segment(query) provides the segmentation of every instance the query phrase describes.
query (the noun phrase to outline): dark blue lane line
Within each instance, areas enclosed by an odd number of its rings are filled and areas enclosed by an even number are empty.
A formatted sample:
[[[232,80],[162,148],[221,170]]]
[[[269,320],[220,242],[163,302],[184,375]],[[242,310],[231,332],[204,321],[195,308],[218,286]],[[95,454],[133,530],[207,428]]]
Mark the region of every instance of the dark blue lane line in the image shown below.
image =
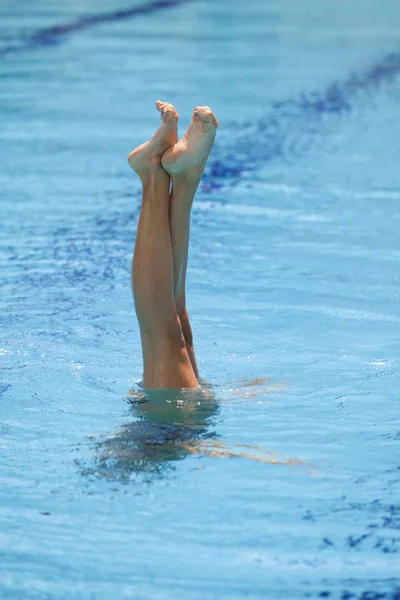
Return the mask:
[[[344,82],[331,84],[323,94],[312,94],[308,97],[304,97],[302,104],[305,109],[309,109],[321,113],[341,113],[351,111],[351,104],[350,100],[359,92],[365,93],[377,89],[382,83],[390,83],[400,72],[400,52],[393,52],[384,56],[381,61],[357,74],[352,74]]]
[[[382,86],[390,84],[400,73],[400,52],[392,52],[383,56],[381,60],[370,67],[351,74],[346,80],[334,82],[321,92],[303,94],[296,98],[271,103],[267,114],[257,121],[241,124],[237,131],[232,145],[216,145],[202,181],[202,191],[207,193],[223,187],[237,184],[243,179],[243,175],[256,170],[263,164],[275,160],[283,162],[292,160],[314,146],[326,126],[327,116],[342,116],[351,112],[358,98],[378,91]]]
[[[38,30],[28,37],[17,40],[13,43],[0,47],[0,57],[60,44],[66,40],[67,36],[77,32],[91,28],[101,24],[116,22],[153,13],[162,10],[195,1],[193,0],[155,0],[155,1],[132,7],[111,12],[95,14],[81,17],[73,21],[58,25]]]
[[[239,125],[233,144],[217,145],[214,150],[202,183],[203,192],[216,190],[227,185],[234,185],[242,179],[244,174],[255,170],[267,162],[277,159],[283,161],[290,160],[311,148],[322,131],[321,122],[322,117],[332,115],[343,115],[350,112],[357,97],[377,91],[381,86],[389,84],[400,74],[400,51],[395,51],[387,54],[379,61],[370,67],[351,74],[346,80],[331,83],[325,90],[301,95],[297,98],[284,100],[271,103],[267,114],[257,121]],[[21,52],[58,44],[65,40],[70,34],[104,23],[110,23],[155,12],[194,1],[195,0],[155,0],[155,1],[121,10],[82,17],[74,21],[40,30],[14,44],[0,48],[0,57],[14,52]]]

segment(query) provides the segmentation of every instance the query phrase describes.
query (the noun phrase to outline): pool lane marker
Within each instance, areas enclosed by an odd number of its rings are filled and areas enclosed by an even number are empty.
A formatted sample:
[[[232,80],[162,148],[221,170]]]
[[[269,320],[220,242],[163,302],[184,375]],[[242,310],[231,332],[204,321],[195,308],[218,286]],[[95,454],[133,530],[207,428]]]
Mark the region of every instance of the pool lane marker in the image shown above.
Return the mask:
[[[272,102],[265,116],[256,121],[243,124],[235,140],[235,148],[240,147],[240,155],[232,147],[216,144],[202,180],[201,191],[205,194],[236,185],[243,180],[245,175],[255,171],[267,162],[277,159],[284,160],[289,156],[303,155],[305,147],[310,146],[317,132],[319,132],[318,119],[324,116],[342,116],[351,112],[359,94],[367,95],[393,82],[400,73],[400,51],[388,53],[373,65],[352,73],[343,81],[334,81],[320,92],[305,93],[296,98]],[[296,136],[292,135],[296,131]]]
[[[301,95],[297,98],[273,102],[266,116],[251,124],[249,130],[242,126],[241,139],[242,156],[238,157],[236,149],[224,148],[217,144],[202,180],[201,189],[204,194],[212,193],[222,188],[235,186],[239,182],[243,180],[243,176],[258,169],[260,165],[277,158],[284,159],[288,155],[296,154],[296,148],[286,146],[292,142],[287,131],[297,128],[300,121],[311,122],[313,118],[325,115],[342,115],[352,111],[352,101],[361,93],[366,94],[392,82],[400,73],[400,51],[393,51],[383,56],[381,60],[369,67],[353,73],[343,81],[334,81],[325,90]],[[110,23],[154,13],[160,10],[190,3],[195,0],[156,0],[152,2],[116,11],[83,16],[73,21],[39,30],[15,43],[0,47],[0,57],[57,45],[67,40],[69,35],[104,23]],[[306,136],[297,136],[300,138],[308,142]],[[261,145],[254,142],[258,139]]]
[[[84,30],[97,26],[101,24],[121,21],[156,12],[177,6],[187,4],[195,0],[156,0],[152,2],[116,11],[83,16],[72,21],[49,27],[38,30],[29,36],[22,38],[14,43],[11,43],[0,48],[0,57],[8,55],[18,54],[32,50],[58,45],[65,41],[69,35]]]

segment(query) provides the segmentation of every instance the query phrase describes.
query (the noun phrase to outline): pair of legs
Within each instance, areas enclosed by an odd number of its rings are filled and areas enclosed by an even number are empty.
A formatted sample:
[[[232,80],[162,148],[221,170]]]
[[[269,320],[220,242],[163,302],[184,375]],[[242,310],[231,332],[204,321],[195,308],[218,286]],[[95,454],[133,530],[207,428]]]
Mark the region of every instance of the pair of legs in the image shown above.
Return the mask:
[[[146,388],[198,388],[198,371],[193,346],[192,332],[186,307],[185,286],[189,241],[190,217],[192,202],[213,145],[218,123],[209,107],[199,107],[195,109],[191,124],[182,139],[178,141],[177,132],[178,114],[172,104],[156,101],[156,107],[161,113],[162,124],[150,140],[132,151],[128,158],[129,164],[142,180],[143,193],[132,267],[132,283],[135,307],[140,329],[144,364],[143,383]]]

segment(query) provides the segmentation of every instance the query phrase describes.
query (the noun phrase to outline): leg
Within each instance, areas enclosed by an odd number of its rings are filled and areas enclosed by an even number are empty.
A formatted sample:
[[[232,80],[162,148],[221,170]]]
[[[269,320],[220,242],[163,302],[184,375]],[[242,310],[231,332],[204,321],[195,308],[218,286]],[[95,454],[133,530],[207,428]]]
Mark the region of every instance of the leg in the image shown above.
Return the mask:
[[[143,184],[143,196],[132,266],[132,280],[135,306],[140,328],[144,365],[144,386],[151,388],[174,388],[197,387],[198,383],[192,368],[185,344],[181,326],[177,313],[173,289],[174,285],[173,262],[169,221],[169,196],[170,178],[161,165],[161,156],[176,140],[176,124],[178,116],[172,105],[157,103],[157,108],[162,111],[163,123],[150,141],[134,150],[128,159],[130,165],[138,174]]]
[[[170,200],[170,225],[174,270],[174,294],[176,306],[187,348],[194,372],[198,378],[198,372],[193,345],[192,331],[186,306],[185,286],[188,254],[191,206],[209,154],[213,145],[218,124],[211,110],[207,107],[197,107],[194,112],[192,121],[183,138],[167,151],[162,158],[162,164],[165,170],[171,175],[172,185]]]

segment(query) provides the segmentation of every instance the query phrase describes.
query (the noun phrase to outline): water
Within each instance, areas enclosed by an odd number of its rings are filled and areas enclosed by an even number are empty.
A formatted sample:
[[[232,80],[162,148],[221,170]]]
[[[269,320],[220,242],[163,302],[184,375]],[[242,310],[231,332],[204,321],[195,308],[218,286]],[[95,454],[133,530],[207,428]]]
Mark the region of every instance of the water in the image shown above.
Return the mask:
[[[374,600],[400,598],[398,477],[400,188],[398,164],[399,101],[398,5],[368,0],[361,9],[350,3],[222,1],[177,2],[175,6],[94,2],[59,4],[16,0],[0,6],[1,206],[1,355],[0,588],[2,599],[103,600],[291,599],[314,598]],[[220,120],[219,138],[194,206],[188,281],[188,298],[200,371],[206,383],[206,396],[140,398],[141,355],[129,284],[129,267],[140,202],[140,187],[125,161],[130,149],[150,136],[158,120],[152,104],[157,97],[175,103],[181,114],[181,132],[187,126],[193,105],[210,104]]]

